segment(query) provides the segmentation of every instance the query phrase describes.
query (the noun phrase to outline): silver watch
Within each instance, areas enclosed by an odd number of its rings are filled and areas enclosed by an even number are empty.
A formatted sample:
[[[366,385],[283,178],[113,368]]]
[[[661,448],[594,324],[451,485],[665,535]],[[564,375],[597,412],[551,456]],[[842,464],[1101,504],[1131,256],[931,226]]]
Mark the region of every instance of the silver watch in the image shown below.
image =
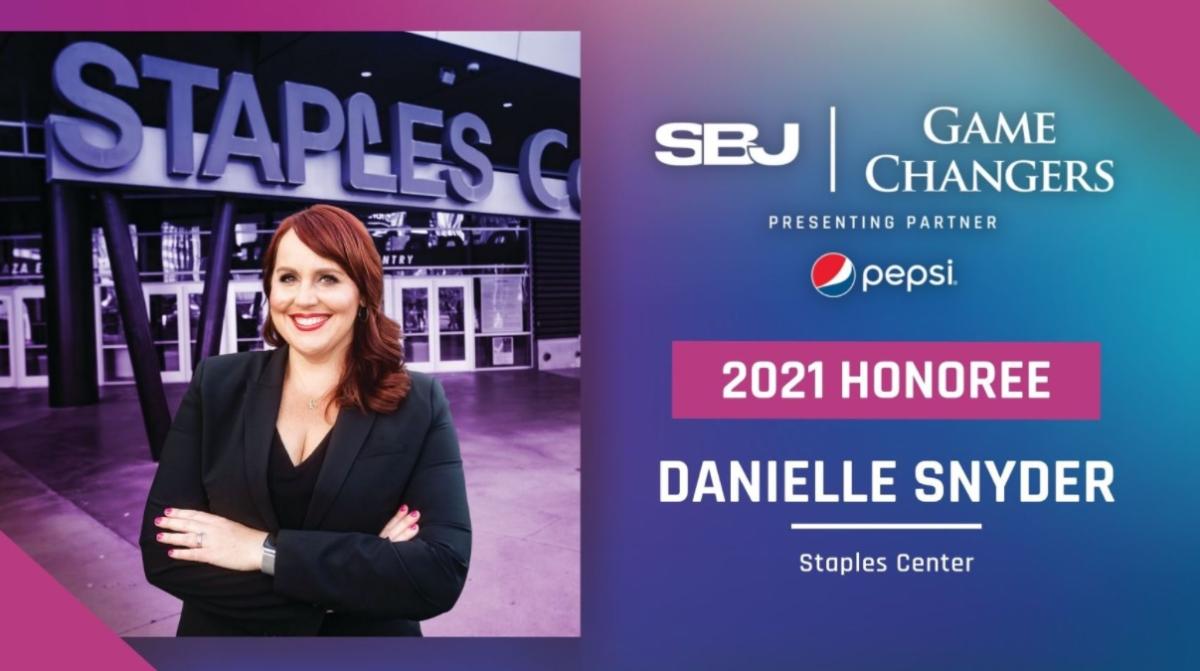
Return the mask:
[[[273,576],[275,572],[276,549],[273,534],[269,534],[263,542],[263,552],[261,570],[265,574]]]

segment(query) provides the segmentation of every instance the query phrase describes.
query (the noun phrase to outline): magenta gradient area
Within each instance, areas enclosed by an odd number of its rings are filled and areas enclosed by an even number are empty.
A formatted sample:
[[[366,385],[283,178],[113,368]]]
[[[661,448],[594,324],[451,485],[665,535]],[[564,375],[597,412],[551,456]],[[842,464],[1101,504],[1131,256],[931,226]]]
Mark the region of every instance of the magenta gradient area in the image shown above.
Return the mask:
[[[688,419],[1100,419],[1100,343],[972,342],[680,342],[673,343],[672,388],[673,418]]]
[[[581,26],[581,7],[570,3],[524,0],[502,3],[449,1],[437,2],[411,2],[388,0],[350,0],[339,2],[271,0],[249,3],[232,0],[215,0],[199,3],[166,3],[149,0],[129,0],[106,3],[95,3],[82,0],[57,0],[43,3],[22,3],[7,8],[3,23],[8,29],[46,31],[380,31],[403,30],[579,30]]]

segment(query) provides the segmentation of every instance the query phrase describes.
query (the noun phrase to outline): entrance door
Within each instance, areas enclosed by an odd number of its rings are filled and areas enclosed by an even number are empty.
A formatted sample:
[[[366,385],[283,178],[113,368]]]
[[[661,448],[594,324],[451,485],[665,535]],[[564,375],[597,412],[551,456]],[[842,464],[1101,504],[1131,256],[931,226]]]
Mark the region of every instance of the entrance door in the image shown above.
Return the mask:
[[[166,284],[148,283],[143,285],[148,314],[150,330],[155,350],[158,368],[164,382],[183,382],[189,380],[191,372],[189,338],[187,338],[189,316],[183,294],[183,284],[177,283]]]
[[[410,369],[427,372],[465,371],[474,369],[474,309],[470,278],[461,277],[413,278],[399,277],[387,279],[385,295],[385,312],[402,325],[405,361]]]
[[[98,377],[100,384],[130,383],[134,380],[132,365],[125,337],[123,322],[120,316],[115,289],[112,285],[102,284],[95,287],[95,300],[98,358]]]
[[[194,353],[196,352],[198,328],[201,321],[201,309],[204,286],[202,282],[191,282],[180,285],[183,297],[183,303],[186,307],[185,313],[186,325],[185,330],[188,334],[187,346],[185,350],[188,360],[187,370],[189,379],[195,364]],[[225,341],[224,333],[225,327],[223,321],[225,317],[224,313],[218,317],[222,322],[222,335],[221,346]],[[224,347],[218,346],[218,353],[224,353]]]
[[[449,278],[434,278],[434,287],[437,298],[436,308],[435,333],[437,344],[437,371],[465,371],[474,369],[474,312],[472,282],[470,278],[459,277]]]
[[[142,287],[150,330],[154,345],[157,365],[164,382],[185,382],[191,379],[192,355],[200,301],[203,285],[199,282],[179,283],[144,283]],[[129,383],[135,380],[114,286],[103,284],[96,287],[96,315],[99,380],[101,384]]]
[[[226,321],[223,338],[226,345],[221,351],[225,352],[243,352],[268,348],[262,340],[262,327],[268,315],[266,303],[261,281],[257,280],[232,280],[228,286]]]
[[[401,324],[404,358],[407,365],[414,370],[423,371],[434,371],[433,344],[430,337],[431,311],[430,305],[431,285],[430,280],[397,279],[388,279],[388,285],[391,289],[391,306],[385,306],[385,312]]]
[[[0,295],[0,388],[15,386],[15,349],[13,345],[14,337],[12,332],[15,321],[13,317],[13,297],[9,295]]]
[[[15,324],[15,332],[13,340],[14,350],[13,355],[15,384],[19,387],[43,387],[48,385],[48,336],[43,286],[23,286],[15,288],[12,295]]]

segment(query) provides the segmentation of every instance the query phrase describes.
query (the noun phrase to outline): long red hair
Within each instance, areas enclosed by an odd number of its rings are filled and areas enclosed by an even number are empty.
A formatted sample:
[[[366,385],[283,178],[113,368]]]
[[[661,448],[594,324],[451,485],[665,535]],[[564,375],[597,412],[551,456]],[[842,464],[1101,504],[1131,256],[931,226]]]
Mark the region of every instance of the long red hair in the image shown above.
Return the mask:
[[[335,262],[354,281],[364,305],[356,321],[343,375],[335,390],[333,401],[340,407],[351,407],[387,414],[397,409],[407,395],[412,382],[404,366],[400,325],[383,313],[383,273],[381,259],[364,224],[351,213],[336,207],[322,204],[310,207],[284,219],[274,234],[264,255],[263,276],[264,290],[269,299],[279,240],[289,231],[295,231],[300,241],[320,256]],[[286,344],[268,317],[263,328],[263,339],[274,347]]]

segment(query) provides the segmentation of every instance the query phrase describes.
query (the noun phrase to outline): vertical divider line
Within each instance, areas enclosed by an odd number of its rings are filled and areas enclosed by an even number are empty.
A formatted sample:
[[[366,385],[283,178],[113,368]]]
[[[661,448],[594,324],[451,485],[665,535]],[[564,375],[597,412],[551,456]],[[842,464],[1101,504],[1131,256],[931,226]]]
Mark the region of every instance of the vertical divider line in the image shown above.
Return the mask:
[[[836,190],[836,106],[830,106],[829,111],[829,174],[830,192],[835,194]]]

